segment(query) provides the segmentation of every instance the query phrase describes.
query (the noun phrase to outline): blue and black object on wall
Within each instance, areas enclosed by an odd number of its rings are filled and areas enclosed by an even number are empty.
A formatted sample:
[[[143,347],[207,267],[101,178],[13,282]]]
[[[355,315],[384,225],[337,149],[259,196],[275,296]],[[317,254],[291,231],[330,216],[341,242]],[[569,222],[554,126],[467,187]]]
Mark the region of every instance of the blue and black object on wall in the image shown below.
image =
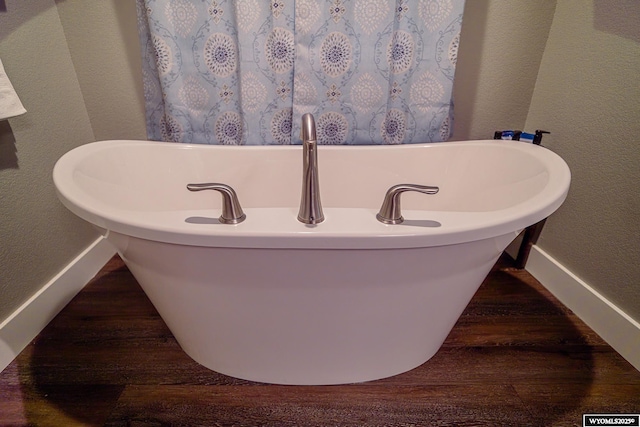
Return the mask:
[[[549,134],[550,132],[542,130],[536,130],[534,134],[524,132],[517,130],[505,130],[501,131],[495,131],[493,139],[512,140],[527,142],[532,143],[537,145],[541,145],[543,134]]]

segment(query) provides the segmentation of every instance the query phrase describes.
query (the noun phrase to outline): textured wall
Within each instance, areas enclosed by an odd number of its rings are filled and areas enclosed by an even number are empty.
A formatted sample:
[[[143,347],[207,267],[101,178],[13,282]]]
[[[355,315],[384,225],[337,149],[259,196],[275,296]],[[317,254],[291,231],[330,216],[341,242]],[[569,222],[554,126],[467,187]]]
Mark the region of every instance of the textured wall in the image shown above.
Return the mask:
[[[57,200],[51,177],[53,166],[61,155],[79,145],[99,139],[142,139],[146,137],[140,69],[140,56],[137,36],[135,3],[115,0],[95,2],[76,0],[31,2],[8,0],[5,12],[0,12],[0,57],[28,113],[0,124],[0,322],[10,314],[68,264],[72,259],[97,238],[98,234],[92,227],[69,212]]]
[[[97,237],[97,233],[88,225],[71,214],[57,201],[51,176],[54,163],[63,153],[80,144],[91,141],[94,137],[54,1],[27,2],[19,0],[6,1],[6,12],[0,12],[0,56],[15,88],[28,112],[22,116],[0,123],[0,322],[9,315],[56,274]]]
[[[455,112],[453,139],[457,140],[493,138],[493,130],[506,129],[519,129],[523,130],[543,53],[556,6],[556,0],[532,0],[522,1],[500,0],[466,0],[454,87]]]
[[[558,4],[539,74],[527,122],[527,129],[546,128],[554,133],[545,137],[544,144],[565,158],[572,171],[572,184],[566,203],[548,220],[538,245],[638,321],[640,316],[640,145],[637,138],[640,133],[640,4],[637,0],[585,2],[581,0],[561,0]]]
[[[104,0],[98,1],[66,0],[57,2],[60,17],[96,140],[113,139],[146,139],[146,130],[141,71],[141,57],[138,39],[135,1]]]

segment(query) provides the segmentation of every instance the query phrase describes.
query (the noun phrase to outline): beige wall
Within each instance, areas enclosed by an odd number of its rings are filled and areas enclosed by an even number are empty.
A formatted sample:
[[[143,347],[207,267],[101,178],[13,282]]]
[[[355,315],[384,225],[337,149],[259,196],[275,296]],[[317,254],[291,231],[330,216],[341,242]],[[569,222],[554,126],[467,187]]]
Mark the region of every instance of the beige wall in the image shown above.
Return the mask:
[[[638,269],[638,232],[640,204],[638,200],[638,144],[631,138],[638,133],[638,76],[640,52],[636,23],[640,21],[635,0],[607,1],[560,0],[529,0],[520,3],[509,0],[467,0],[454,91],[456,110],[454,139],[489,138],[495,129],[514,128],[530,130],[546,127],[554,133],[545,138],[545,144],[566,158],[574,174],[570,195],[564,207],[550,218],[539,244],[573,271],[633,316],[640,320],[640,273]],[[92,241],[96,234],[81,221],[74,218],[56,200],[50,178],[52,165],[64,151],[93,139],[145,138],[134,1],[106,0],[98,2],[75,0],[31,2],[8,0],[6,12],[0,12],[0,56],[29,113],[0,125],[0,321]]]
[[[640,144],[638,138],[640,134],[640,2],[634,0],[608,1],[560,0],[558,4],[536,85],[527,121],[527,129],[546,128],[554,132],[545,139],[545,144],[564,158],[572,169],[572,184],[566,203],[548,220],[538,245],[636,320],[640,320]]]
[[[93,133],[54,1],[27,2],[16,0],[6,2],[7,12],[0,12],[0,58],[28,113],[0,124],[0,322],[39,289],[97,237],[97,233],[84,222],[73,217],[57,201],[51,177],[54,162],[67,150],[94,139]]]
[[[523,129],[525,124],[540,64],[555,10],[556,0],[529,0],[523,1],[501,0],[467,0],[465,5],[454,87],[454,123],[453,140],[481,139],[492,138],[494,130],[507,129]]]
[[[13,84],[28,112],[23,116],[0,122],[0,323],[98,237],[98,233],[90,226],[67,211],[57,200],[51,177],[52,170],[56,160],[67,151],[79,145],[99,139],[145,139],[144,117],[139,68],[139,45],[137,40],[135,2],[117,0],[94,2],[41,0],[37,1],[7,0],[6,11],[0,13],[0,57]]]
[[[110,0],[106,1],[65,0],[56,2],[69,48],[96,140],[115,139],[146,139],[146,134],[141,71],[141,57],[138,39],[135,1]]]

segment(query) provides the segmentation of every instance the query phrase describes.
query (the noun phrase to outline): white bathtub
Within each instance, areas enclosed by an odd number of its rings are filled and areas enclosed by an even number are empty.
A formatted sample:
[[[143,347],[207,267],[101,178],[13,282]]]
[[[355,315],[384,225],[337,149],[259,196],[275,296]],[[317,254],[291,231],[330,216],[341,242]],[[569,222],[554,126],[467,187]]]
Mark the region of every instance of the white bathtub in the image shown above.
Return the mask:
[[[365,381],[391,376],[414,368],[433,357],[496,260],[520,230],[552,214],[566,198],[571,175],[565,161],[545,148],[521,142],[491,140],[396,146],[319,146],[318,155],[321,197],[326,220],[315,227],[297,221],[302,176],[301,146],[204,146],[142,141],[106,141],[84,145],[69,152],[57,162],[53,175],[60,200],[75,214],[103,229],[187,354],[211,370],[244,379],[279,384],[333,384]],[[438,195],[406,193],[402,196],[404,223],[390,226],[375,220],[387,188],[402,183],[439,186]],[[217,192],[188,192],[186,183],[222,182],[235,188],[247,219],[236,225],[220,224],[221,198]]]

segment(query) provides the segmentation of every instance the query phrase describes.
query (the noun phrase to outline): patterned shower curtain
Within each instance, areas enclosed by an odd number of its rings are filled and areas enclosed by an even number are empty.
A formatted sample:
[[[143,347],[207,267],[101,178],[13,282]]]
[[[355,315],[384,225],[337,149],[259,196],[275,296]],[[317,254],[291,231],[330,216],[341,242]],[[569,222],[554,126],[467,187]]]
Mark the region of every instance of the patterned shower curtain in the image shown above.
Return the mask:
[[[308,111],[315,115],[319,144],[392,144],[445,141],[450,137],[452,125],[452,89],[464,0],[137,0],[139,28],[143,59],[143,76],[148,138],[155,140],[195,143],[240,145],[299,144],[300,116]]]

